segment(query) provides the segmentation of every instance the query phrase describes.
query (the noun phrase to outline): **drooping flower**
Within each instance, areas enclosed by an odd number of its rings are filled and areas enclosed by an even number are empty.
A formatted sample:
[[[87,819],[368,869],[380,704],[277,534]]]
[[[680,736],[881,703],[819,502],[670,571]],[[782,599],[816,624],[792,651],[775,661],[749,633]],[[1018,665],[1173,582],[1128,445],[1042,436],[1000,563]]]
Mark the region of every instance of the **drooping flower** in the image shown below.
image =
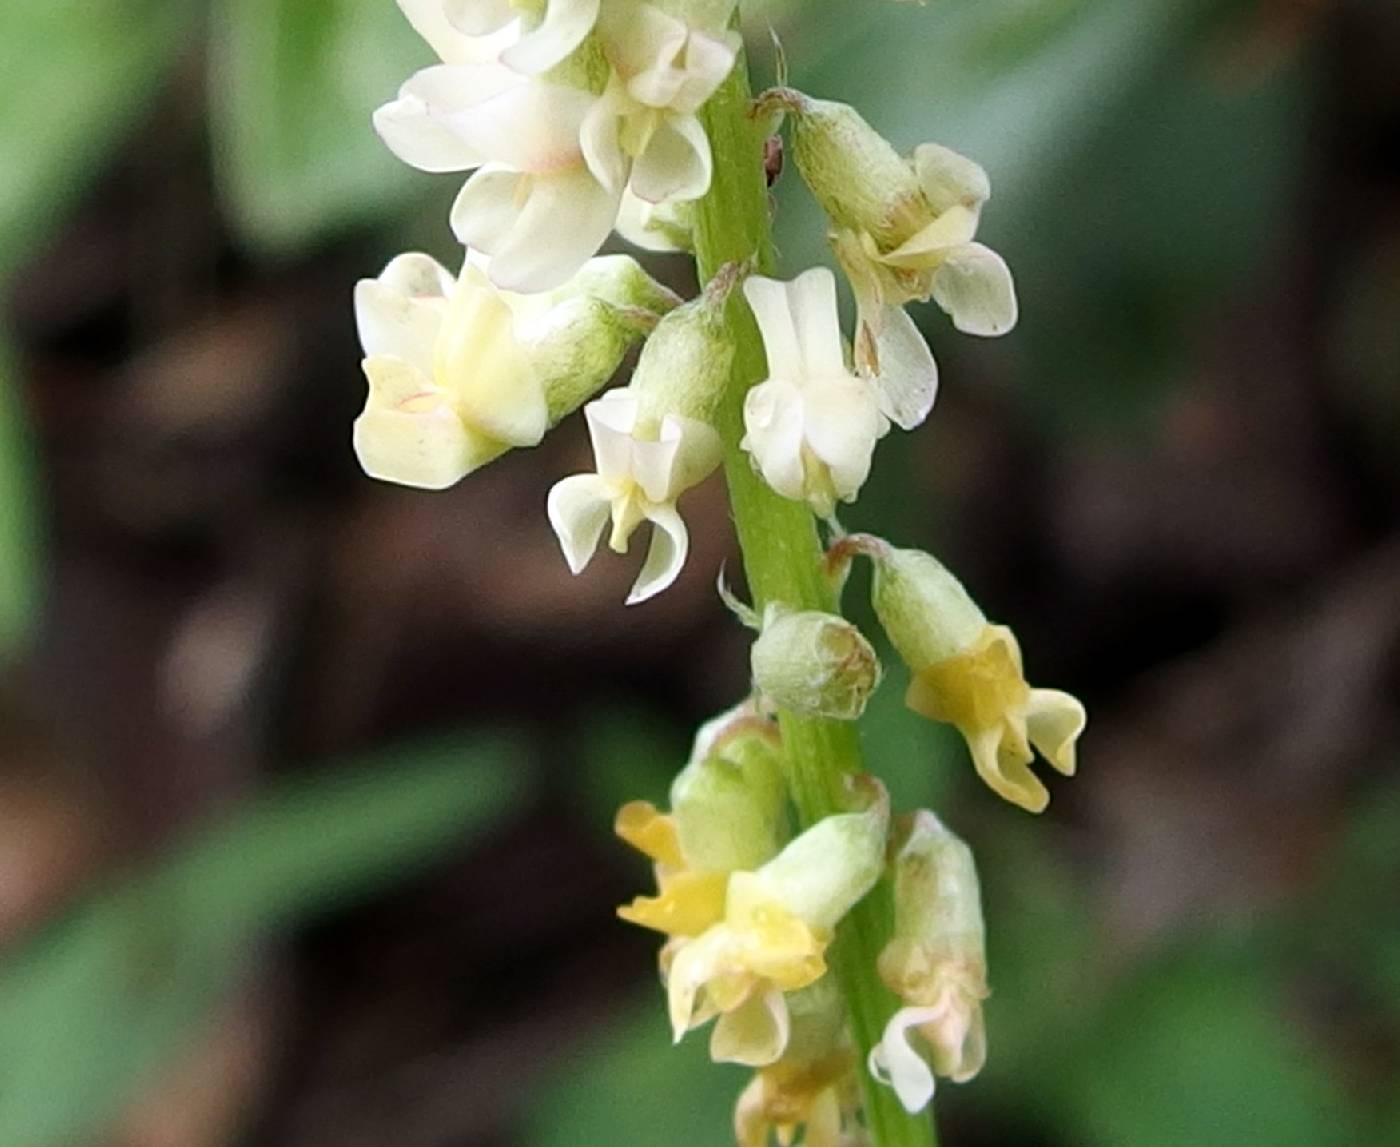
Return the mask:
[[[577,574],[588,565],[610,520],[609,546],[617,553],[626,553],[633,533],[645,521],[653,526],[648,554],[627,601],[631,605],[645,600],[667,588],[681,572],[689,550],[689,533],[675,505],[679,496],[708,477],[721,464],[723,446],[712,417],[726,383],[733,351],[723,326],[724,303],[735,276],[724,271],[701,297],[667,316],[645,344],[629,387],[610,391],[584,408],[595,457],[595,472],[564,478],[550,490],[547,512],[571,571]]]
[[[497,290],[477,261],[468,260],[458,280],[428,255],[412,253],[395,257],[378,278],[362,280],[355,288],[355,309],[369,387],[368,403],[354,426],[354,446],[362,466],[371,477],[423,488],[442,489],[514,447],[535,445],[549,427],[605,385],[630,345],[655,323],[668,298],[632,260],[617,256],[604,260],[554,295],[525,298]]]
[[[905,159],[849,105],[813,99],[790,89],[776,89],[760,97],[760,106],[771,114],[792,116],[794,158],[804,178],[832,221],[831,242],[856,296],[859,313],[854,357],[858,371],[879,381],[886,414],[907,430],[925,419],[937,393],[937,369],[930,351],[902,306],[908,302],[934,300],[963,332],[991,337],[1009,332],[1018,320],[1015,290],[1006,264],[995,252],[975,240],[981,209],[991,194],[986,172],[972,160],[938,144],[924,143]]]
[[[1033,813],[1044,811],[1050,796],[1044,784],[1029,768],[1037,750],[1064,776],[1075,774],[1076,743],[1087,722],[1083,704],[1066,692],[1030,687],[1025,679],[1019,645],[1009,627],[991,624],[958,580],[930,554],[893,547],[868,535],[852,535],[837,543],[835,551],[867,554],[875,562],[872,601],[879,620],[912,675],[905,703],[921,715],[953,725],[964,736],[979,777],[1003,798]]]
[[[397,98],[375,111],[374,125],[391,150],[408,164],[428,172],[474,171],[452,207],[451,224],[459,241],[492,257],[491,276],[498,286],[521,293],[548,290],[566,281],[603,244],[616,218],[622,189],[605,188],[588,169],[579,140],[580,129],[598,97],[584,88],[524,76],[501,63],[443,64],[420,70],[403,85]]]
[[[930,812],[921,810],[900,827],[902,837],[893,865],[896,922],[894,936],[879,957],[880,976],[904,1004],[888,1023],[881,1040],[870,1053],[869,1066],[878,1079],[892,1086],[910,1113],[922,1110],[934,1095],[936,1075],[963,1083],[978,1074],[986,1059],[986,1039],[981,1003],[987,996],[984,929],[978,880],[971,851]]]
[[[744,292],[761,330],[768,364],[768,377],[747,393],[744,408],[745,437],[741,446],[750,453],[768,485],[785,497],[808,502],[819,515],[830,516],[837,501],[853,501],[868,475],[875,443],[890,427],[870,382],[853,375],[846,365],[841,341],[834,277],[826,268],[813,268],[787,283],[755,276],[745,283]]]
[[[735,1113],[735,1134],[739,1147],[768,1147],[773,1137],[780,1145],[791,1144],[800,1131],[804,1147],[840,1147],[851,1142],[860,1101],[857,1059],[847,1027],[844,1006],[831,978],[827,978],[786,998],[791,1017],[791,1033],[787,1047],[778,1061],[757,1070],[738,1100]]]
[[[722,24],[694,26],[658,6],[636,0],[614,0],[603,10],[598,33],[612,72],[607,88],[582,125],[581,142],[591,171],[604,186],[620,191],[625,187],[643,201],[655,204],[689,201],[702,197],[710,186],[712,162],[709,141],[696,114],[732,70],[741,42],[739,35]]]

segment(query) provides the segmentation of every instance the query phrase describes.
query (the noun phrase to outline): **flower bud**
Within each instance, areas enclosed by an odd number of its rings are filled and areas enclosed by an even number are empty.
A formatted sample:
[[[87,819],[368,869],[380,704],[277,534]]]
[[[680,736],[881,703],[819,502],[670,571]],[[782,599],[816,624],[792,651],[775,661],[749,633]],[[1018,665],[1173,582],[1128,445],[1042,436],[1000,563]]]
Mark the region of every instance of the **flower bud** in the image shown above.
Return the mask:
[[[880,622],[912,674],[905,704],[921,715],[954,725],[965,738],[979,776],[1001,797],[1031,812],[1042,812],[1049,800],[1048,790],[1029,768],[1037,750],[1064,776],[1075,774],[1076,743],[1086,723],[1085,709],[1075,697],[1061,691],[1033,688],[1025,680],[1020,649],[1012,630],[989,622],[958,580],[930,554],[896,548],[867,535],[852,535],[834,546],[836,556],[864,553],[875,562],[872,601]]]
[[[752,677],[758,690],[780,707],[805,716],[850,720],[859,718],[881,677],[881,668],[873,647],[853,624],[838,616],[816,611],[794,611],[777,603],[767,608],[762,629],[751,650]]]
[[[862,811],[828,816],[799,835],[751,877],[738,896],[750,902],[771,901],[815,929],[830,932],[843,917],[877,883],[883,866],[889,820],[888,796],[878,781],[867,779],[873,791],[868,807]],[[737,890],[731,881],[729,911],[734,912]]]
[[[715,411],[728,385],[734,350],[726,329],[725,314],[728,295],[743,273],[737,264],[726,265],[696,299],[674,310],[659,324],[643,348],[630,387],[639,399],[639,417],[657,423],[667,414],[712,424]]]
[[[749,706],[743,706],[701,730],[692,759],[676,778],[671,789],[671,803],[681,851],[692,868],[713,871],[754,870],[776,855],[788,837],[780,739],[776,723],[756,715]]]
[[[792,154],[806,184],[835,224],[872,235],[882,247],[895,247],[916,230],[922,213],[927,210],[916,173],[911,166],[852,106],[811,97],[789,88],[775,88],[757,97],[756,114],[786,113],[791,117]]]
[[[970,849],[926,810],[906,820],[893,866],[896,923],[894,937],[879,957],[880,976],[905,1004],[890,1021],[880,1042],[870,1053],[870,1069],[875,1076],[894,1087],[902,1103],[911,1113],[922,1109],[933,1096],[935,1074],[961,1083],[975,1076],[986,1060],[986,1041],[981,1002],[987,995],[984,932],[977,875]],[[918,1050],[910,1042],[910,1032],[918,1033]]]

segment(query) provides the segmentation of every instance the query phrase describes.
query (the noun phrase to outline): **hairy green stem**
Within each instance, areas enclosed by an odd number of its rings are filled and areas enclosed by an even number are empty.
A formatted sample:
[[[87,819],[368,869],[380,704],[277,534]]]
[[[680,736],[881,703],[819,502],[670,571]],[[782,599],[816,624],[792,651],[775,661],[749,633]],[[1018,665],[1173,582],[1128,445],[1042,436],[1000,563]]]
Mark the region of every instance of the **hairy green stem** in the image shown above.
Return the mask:
[[[822,572],[822,552],[814,518],[805,505],[778,496],[765,485],[740,447],[744,393],[764,375],[765,357],[758,329],[739,291],[730,300],[728,317],[736,351],[731,384],[720,412],[720,427],[725,443],[725,470],[749,587],[760,610],[767,602],[781,602],[795,608],[838,612],[837,596]],[[748,114],[751,97],[746,62],[741,58],[731,75],[701,113],[713,151],[714,173],[710,191],[698,206],[695,233],[700,276],[706,282],[726,263],[753,259],[759,272],[771,273],[773,254],[761,131]],[[848,778],[864,770],[855,723],[803,718],[784,711],[779,714],[793,797],[804,827],[849,807]],[[849,1013],[863,1060],[897,1005],[877,976],[876,960],[892,923],[888,889],[881,885],[854,909],[841,926],[829,956]],[[874,1083],[861,1066],[867,1125],[875,1147],[935,1147],[932,1119],[907,1115],[890,1089]]]

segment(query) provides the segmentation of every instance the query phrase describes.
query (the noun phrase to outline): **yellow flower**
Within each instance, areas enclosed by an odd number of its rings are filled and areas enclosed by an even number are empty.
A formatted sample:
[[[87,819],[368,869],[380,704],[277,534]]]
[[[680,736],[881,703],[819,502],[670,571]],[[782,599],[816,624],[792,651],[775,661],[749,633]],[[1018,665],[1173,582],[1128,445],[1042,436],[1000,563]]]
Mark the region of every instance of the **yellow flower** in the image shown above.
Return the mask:
[[[1088,719],[1082,704],[1067,692],[1031,687],[1025,679],[1019,646],[1010,628],[990,623],[956,578],[930,554],[897,548],[869,535],[851,535],[834,546],[832,556],[838,563],[862,552],[876,563],[872,599],[878,618],[912,675],[905,703],[921,715],[953,725],[965,737],[979,777],[1001,797],[1033,813],[1045,810],[1049,792],[1029,767],[1037,750],[1062,774],[1072,776],[1076,767],[1076,743]]]
[[[843,1133],[858,1105],[858,1084],[854,1071],[854,1056],[848,1051],[834,1053],[823,1061],[790,1063],[786,1057],[758,1071],[740,1096],[735,1112],[735,1132],[739,1147],[767,1147],[773,1135],[782,1147],[790,1147],[799,1131],[804,1130],[803,1147],[841,1147]]]
[[[1029,687],[1024,677],[1020,649],[1012,631],[1004,626],[987,624],[965,652],[915,670],[905,700],[910,708],[924,716],[954,725],[965,738],[980,778],[1003,798],[1031,812],[1042,812],[1049,800],[1049,791],[1029,767],[1037,749],[1058,772],[1071,777],[1076,769],[1076,742],[1086,723],[1085,710],[1079,701],[1066,692]]]
[[[758,1070],[736,1102],[735,1133],[739,1147],[768,1147],[771,1138],[786,1147],[802,1132],[804,1147],[841,1147],[854,1127],[860,1100],[856,1053],[851,1040],[840,995],[828,980],[791,997],[792,1035],[788,1047],[779,1061]]]
[[[667,936],[660,958],[675,1039],[718,1016],[711,1040],[711,1055],[719,1061],[761,1066],[777,1061],[787,1043],[790,1025],[785,995],[815,984],[826,972],[825,952],[840,918],[874,885],[882,866],[889,807],[881,789],[865,811],[828,817],[786,844],[776,727],[743,708],[722,727],[703,730],[692,760],[673,786],[671,815],[641,801],[624,806],[617,819],[617,833],[654,862],[658,886],[657,895],[640,897],[619,909],[620,917]]]
[[[623,920],[673,936],[698,936],[723,917],[728,873],[697,871],[689,868],[681,852],[674,816],[661,813],[649,802],[636,801],[626,804],[618,813],[615,829],[618,836],[654,861],[659,891],[655,897],[637,897],[631,904],[619,907],[618,914]]]

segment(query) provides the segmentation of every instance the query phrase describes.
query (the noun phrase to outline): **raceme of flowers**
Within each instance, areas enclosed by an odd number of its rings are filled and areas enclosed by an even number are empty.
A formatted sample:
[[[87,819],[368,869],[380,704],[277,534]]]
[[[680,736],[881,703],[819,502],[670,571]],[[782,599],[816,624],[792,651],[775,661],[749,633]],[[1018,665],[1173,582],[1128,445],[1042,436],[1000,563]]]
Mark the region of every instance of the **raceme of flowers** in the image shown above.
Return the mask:
[[[580,410],[594,451],[592,469],[557,478],[543,508],[571,572],[581,575],[601,546],[625,555],[640,529],[647,547],[627,603],[648,601],[677,580],[691,550],[683,497],[731,459],[749,465],[775,497],[805,505],[829,530],[824,575],[837,597],[855,558],[872,562],[872,610],[908,671],[907,706],[960,732],[978,776],[999,796],[1032,813],[1045,809],[1050,792],[1032,768],[1038,752],[1056,772],[1072,776],[1086,712],[1070,694],[1028,685],[1013,631],[989,621],[961,583],[932,556],[839,528],[836,509],[857,499],[890,429],[914,430],[930,416],[940,383],[935,359],[907,307],[933,301],[962,333],[996,337],[1014,328],[1019,306],[1006,262],[975,238],[991,184],[976,162],[933,142],[901,156],[855,109],[780,86],[758,96],[748,114],[770,133],[786,130],[795,168],[827,215],[830,247],[857,305],[848,341],[840,316],[836,275],[820,266],[783,281],[757,274],[752,262],[728,265],[688,303],[659,283],[631,255],[598,254],[613,234],[642,251],[693,251],[696,214],[717,173],[703,113],[742,57],[735,0],[397,0],[435,57],[374,114],[374,128],[397,157],[426,173],[467,173],[446,223],[462,250],[450,269],[425,253],[400,254],[353,293],[369,396],[352,432],[355,454],[370,477],[420,489],[444,489],[512,450],[535,446],[561,421]],[[884,675],[872,644],[845,618],[768,600],[760,614],[720,589],[731,609],[754,631],[751,698],[702,728],[665,811],[634,801],[618,813],[617,833],[653,863],[657,891],[620,909],[620,916],[661,936],[660,967],[675,1039],[709,1025],[711,1057],[755,1069],[735,1112],[740,1147],[792,1141],[823,1147],[859,1142],[862,1073],[887,1085],[910,1112],[929,1104],[937,1077],[971,1079],[987,1054],[980,1003],[988,995],[980,898],[972,852],[929,810],[892,818],[884,788],[870,776],[850,779],[845,809],[795,832],[784,741],[774,714],[853,722]],[[826,959],[838,925],[884,873],[894,889],[895,924],[874,970],[900,1002],[875,1046],[858,1047]],[[750,310],[766,357],[762,377],[735,379],[734,311]],[[628,353],[640,350],[629,379],[615,378]]]

